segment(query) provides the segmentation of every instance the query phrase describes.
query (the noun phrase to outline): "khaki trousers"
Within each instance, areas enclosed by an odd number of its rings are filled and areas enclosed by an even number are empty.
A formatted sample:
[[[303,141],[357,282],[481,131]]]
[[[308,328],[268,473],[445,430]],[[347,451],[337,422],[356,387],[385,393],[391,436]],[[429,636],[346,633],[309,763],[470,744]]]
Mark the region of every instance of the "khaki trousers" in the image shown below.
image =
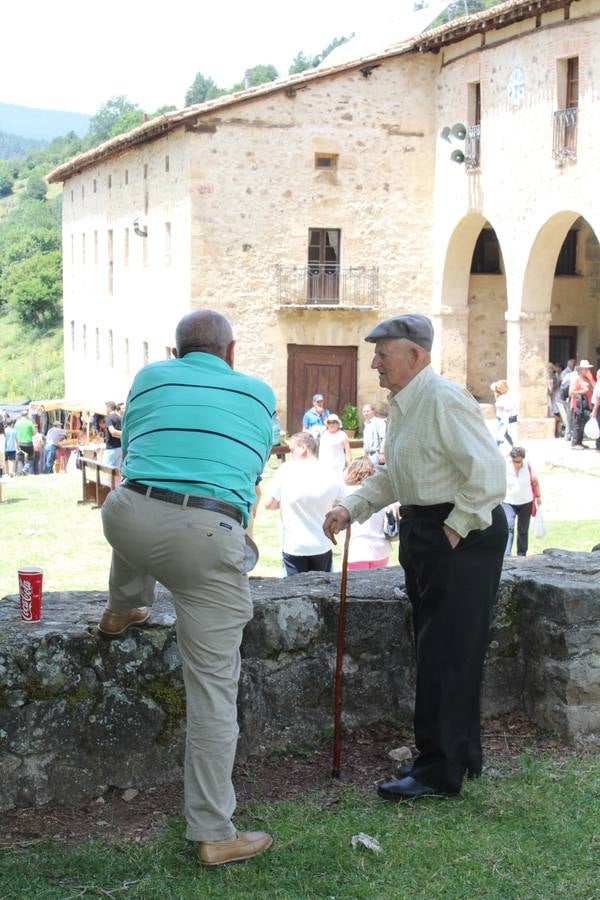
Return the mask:
[[[120,613],[153,602],[156,580],[173,593],[177,617],[177,639],[182,660],[187,702],[187,727],[184,786],[187,838],[194,841],[228,840],[236,833],[231,821],[236,803],[231,777],[238,734],[236,702],[240,667],[240,647],[244,626],[253,617],[247,574],[258,558],[257,548],[234,519],[211,511],[174,505],[119,487],[109,494],[102,508],[103,531],[113,550],[109,586],[109,608]]]

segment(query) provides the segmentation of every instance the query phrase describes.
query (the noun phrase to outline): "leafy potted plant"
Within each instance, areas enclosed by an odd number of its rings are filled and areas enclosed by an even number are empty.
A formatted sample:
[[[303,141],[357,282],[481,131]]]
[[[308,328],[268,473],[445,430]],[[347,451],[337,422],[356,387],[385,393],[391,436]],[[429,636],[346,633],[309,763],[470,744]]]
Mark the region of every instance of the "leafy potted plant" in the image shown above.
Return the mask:
[[[349,403],[346,403],[343,408],[341,416],[343,430],[344,430],[349,438],[353,438],[356,434],[359,424],[357,407]]]

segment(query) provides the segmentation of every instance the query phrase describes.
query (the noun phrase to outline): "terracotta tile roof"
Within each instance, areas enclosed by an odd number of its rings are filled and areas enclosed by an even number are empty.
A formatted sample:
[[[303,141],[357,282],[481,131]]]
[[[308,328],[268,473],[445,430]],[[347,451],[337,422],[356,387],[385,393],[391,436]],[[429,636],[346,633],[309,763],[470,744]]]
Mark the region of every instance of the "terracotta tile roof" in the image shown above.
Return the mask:
[[[508,0],[503,3],[480,12],[452,20],[436,28],[424,32],[408,40],[351,61],[328,67],[320,67],[205,102],[162,115],[83,153],[54,169],[46,178],[51,182],[62,181],[107,158],[118,155],[130,148],[156,139],[182,125],[193,127],[194,123],[221,110],[283,90],[291,96],[307,84],[329,78],[346,71],[361,70],[366,74],[384,60],[412,52],[436,52],[443,46],[463,40],[475,34],[506,27],[514,23],[557,9],[567,7],[578,0]]]

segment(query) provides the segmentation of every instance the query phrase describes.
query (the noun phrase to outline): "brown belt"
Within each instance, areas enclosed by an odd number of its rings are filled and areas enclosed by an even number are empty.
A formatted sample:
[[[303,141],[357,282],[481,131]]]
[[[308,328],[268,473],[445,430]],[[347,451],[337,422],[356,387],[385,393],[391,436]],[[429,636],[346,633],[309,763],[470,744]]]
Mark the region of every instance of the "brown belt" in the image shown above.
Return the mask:
[[[212,498],[185,494],[126,480],[121,483],[122,487],[155,499],[174,504],[187,507],[206,509],[231,517],[241,525],[243,525],[243,514],[239,508],[226,502]]]

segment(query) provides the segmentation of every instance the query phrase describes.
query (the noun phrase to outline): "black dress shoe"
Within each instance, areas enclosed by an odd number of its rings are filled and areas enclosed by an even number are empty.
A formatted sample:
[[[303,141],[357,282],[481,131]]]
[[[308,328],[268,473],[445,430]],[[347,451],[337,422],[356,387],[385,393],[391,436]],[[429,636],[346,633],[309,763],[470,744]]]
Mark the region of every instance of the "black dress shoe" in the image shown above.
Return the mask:
[[[393,801],[410,800],[415,800],[422,797],[433,796],[437,797],[456,796],[456,793],[443,790],[429,786],[418,781],[409,775],[400,779],[382,784],[377,789],[378,795],[384,799]]]

